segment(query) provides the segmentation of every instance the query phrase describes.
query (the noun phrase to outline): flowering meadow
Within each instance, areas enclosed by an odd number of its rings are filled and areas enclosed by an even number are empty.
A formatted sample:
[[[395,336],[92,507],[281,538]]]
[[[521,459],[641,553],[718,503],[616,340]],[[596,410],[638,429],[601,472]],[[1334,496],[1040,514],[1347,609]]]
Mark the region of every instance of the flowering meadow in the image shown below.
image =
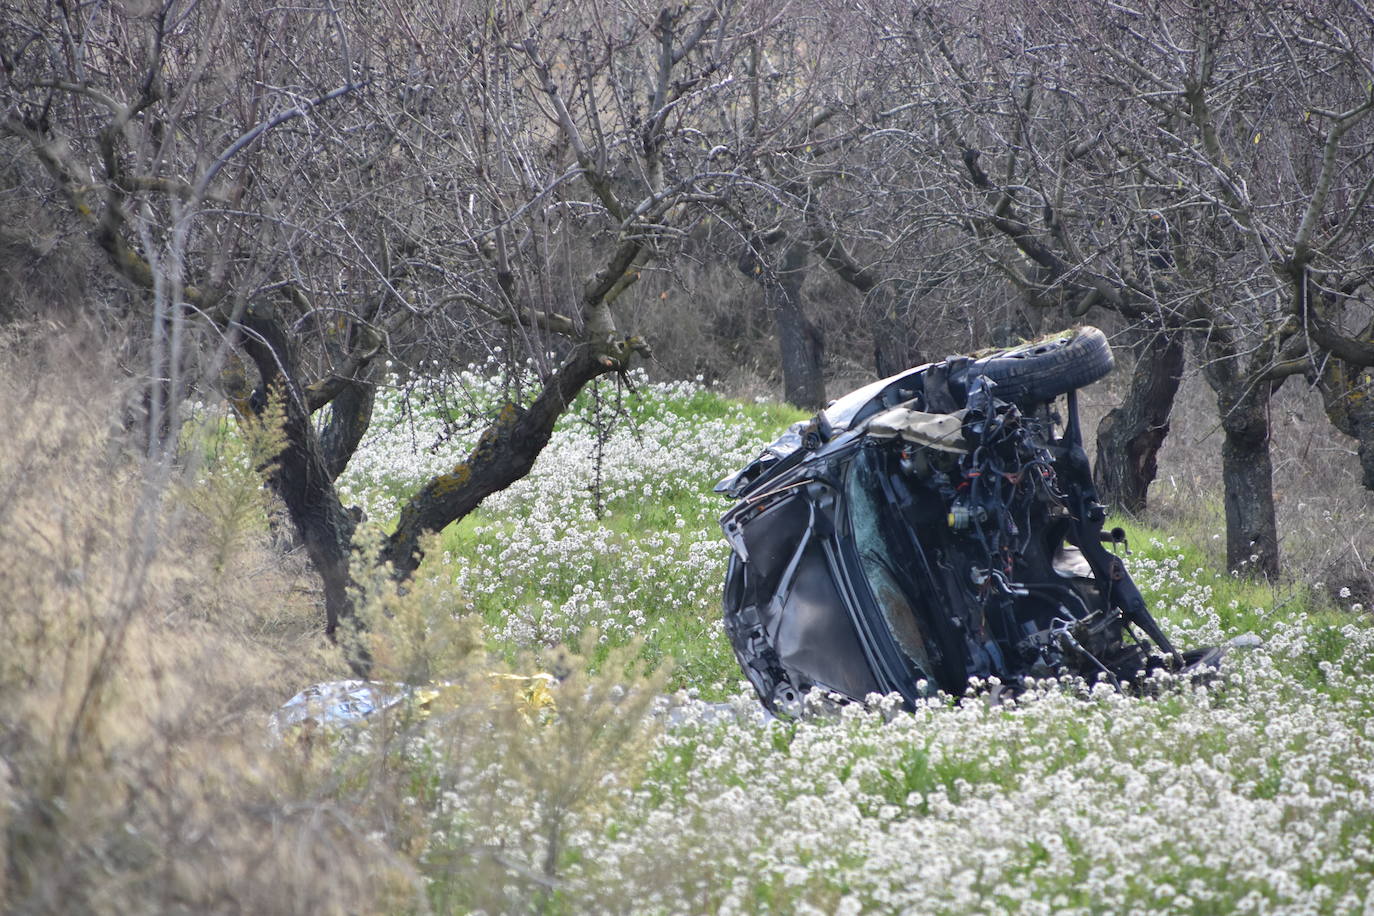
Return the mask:
[[[709,489],[797,417],[783,407],[733,402],[696,383],[652,384],[641,380],[630,394],[604,387],[569,415],[528,478],[497,496],[430,548],[418,585],[444,615],[478,620],[490,645],[513,656],[570,641],[609,666],[632,656],[610,679],[584,673],[558,688],[558,715],[499,734],[440,716],[408,736],[398,753],[410,775],[411,837],[377,837],[411,856],[437,911],[689,913],[1374,913],[1374,628],[1361,608],[1322,606],[1299,589],[1281,593],[1202,570],[1184,545],[1132,528],[1132,571],[1175,643],[1196,647],[1255,633],[1261,645],[1231,650],[1222,677],[1206,685],[1160,681],[1146,698],[1102,687],[1046,681],[995,707],[979,695],[934,698],[911,714],[889,700],[827,709],[799,722],[761,721],[720,630],[718,602],[727,552],[715,521],[728,504]],[[377,522],[395,511],[394,500],[467,448],[438,410],[408,408],[399,394],[389,396],[343,487]],[[480,397],[497,394],[476,370],[462,381]],[[646,711],[667,702],[677,706],[676,725]]]
[[[487,500],[476,514],[446,533],[419,574],[452,584],[449,596],[457,608],[477,610],[486,622],[488,636],[499,646],[549,646],[576,640],[587,629],[609,646],[642,639],[651,655],[676,657],[682,682],[718,697],[738,680],[739,672],[719,622],[719,602],[727,559],[716,520],[730,502],[710,490],[719,479],[745,462],[801,413],[775,404],[747,405],[723,398],[695,383],[648,384],[641,379],[628,393],[602,382],[599,407],[590,393],[581,398],[527,477]],[[396,513],[395,494],[410,493],[473,446],[477,430],[451,437],[440,412],[411,409],[398,392],[380,399],[372,431],[341,481],[341,495],[362,505],[370,517],[384,519]],[[498,381],[471,371],[455,381],[471,394],[475,407],[494,402]],[[445,439],[442,449],[426,447]]]

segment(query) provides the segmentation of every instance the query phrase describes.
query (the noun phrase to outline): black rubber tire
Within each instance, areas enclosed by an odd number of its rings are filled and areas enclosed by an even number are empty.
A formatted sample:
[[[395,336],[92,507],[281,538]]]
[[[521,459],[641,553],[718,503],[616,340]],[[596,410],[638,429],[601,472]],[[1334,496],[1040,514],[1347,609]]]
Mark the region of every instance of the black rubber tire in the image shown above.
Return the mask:
[[[1096,327],[1086,326],[1074,330],[1070,335],[1006,350],[975,361],[969,368],[967,376],[970,382],[981,374],[995,383],[994,396],[1001,400],[1019,404],[1044,403],[1062,394],[1095,382],[1110,372],[1114,365],[1114,358],[1105,335]]]

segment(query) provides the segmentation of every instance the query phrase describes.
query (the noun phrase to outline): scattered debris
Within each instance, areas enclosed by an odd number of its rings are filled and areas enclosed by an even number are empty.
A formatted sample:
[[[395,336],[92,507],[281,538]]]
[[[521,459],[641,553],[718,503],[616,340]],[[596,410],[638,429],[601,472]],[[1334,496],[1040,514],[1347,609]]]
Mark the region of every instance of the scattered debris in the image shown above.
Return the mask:
[[[275,740],[279,740],[294,729],[340,729],[355,725],[380,711],[394,708],[407,701],[419,717],[428,717],[436,701],[455,702],[464,689],[463,685],[444,682],[423,686],[415,686],[352,679],[322,683],[305,688],[290,699],[270,718],[269,729]],[[557,680],[550,674],[521,675],[493,673],[486,676],[495,684],[503,684],[511,687],[511,701],[530,719],[555,708],[554,688]]]

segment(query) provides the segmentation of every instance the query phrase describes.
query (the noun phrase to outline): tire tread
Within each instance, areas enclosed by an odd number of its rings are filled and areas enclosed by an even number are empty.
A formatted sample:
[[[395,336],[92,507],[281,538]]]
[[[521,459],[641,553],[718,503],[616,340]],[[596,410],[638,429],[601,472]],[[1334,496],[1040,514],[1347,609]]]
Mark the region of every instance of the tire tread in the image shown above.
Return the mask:
[[[1105,334],[1095,327],[1086,326],[1077,329],[1069,336],[1054,341],[1033,343],[978,360],[970,369],[969,379],[982,375],[996,384],[995,396],[1002,400],[1017,403],[1044,402],[1098,380],[1110,372],[1114,365],[1114,358]]]

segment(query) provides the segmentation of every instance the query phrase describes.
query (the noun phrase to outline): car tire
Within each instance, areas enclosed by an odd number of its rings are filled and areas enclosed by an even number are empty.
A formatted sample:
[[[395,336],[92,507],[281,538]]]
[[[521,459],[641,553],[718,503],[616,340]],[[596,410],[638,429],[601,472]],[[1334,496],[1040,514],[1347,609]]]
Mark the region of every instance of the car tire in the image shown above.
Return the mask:
[[[1060,395],[1085,386],[1105,376],[1114,367],[1114,360],[1109,343],[1102,331],[1094,327],[1080,327],[1070,334],[1050,340],[1034,342],[977,360],[969,367],[967,378],[971,381],[981,375],[996,383],[995,396],[1004,401],[1021,404],[1047,402]]]

